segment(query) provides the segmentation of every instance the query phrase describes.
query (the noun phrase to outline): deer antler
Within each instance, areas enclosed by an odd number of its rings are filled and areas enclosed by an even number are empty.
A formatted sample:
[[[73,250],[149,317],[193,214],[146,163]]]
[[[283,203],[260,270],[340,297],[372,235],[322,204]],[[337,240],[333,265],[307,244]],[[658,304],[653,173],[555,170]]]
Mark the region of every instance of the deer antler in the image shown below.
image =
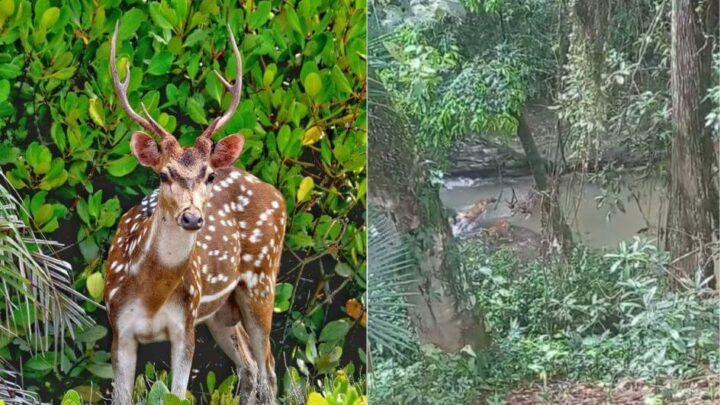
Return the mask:
[[[235,57],[237,76],[236,80],[234,84],[230,84],[219,72],[215,71],[214,72],[223,84],[227,90],[231,92],[232,96],[232,101],[227,111],[220,117],[216,118],[200,136],[200,138],[209,138],[223,127],[230,119],[236,111],[240,101],[242,86],[242,59],[235,38],[229,25],[228,26],[228,33],[232,48]]]
[[[151,132],[155,133],[160,136],[163,140],[169,137],[175,138],[151,117],[144,105],[141,104],[147,119],[142,117],[132,109],[127,97],[127,91],[130,80],[130,66],[126,64],[126,77],[124,82],[121,82],[117,71],[116,56],[116,46],[119,29],[119,21],[118,21],[111,41],[110,60],[110,65],[115,93],[120,103],[127,115],[146,129]]]

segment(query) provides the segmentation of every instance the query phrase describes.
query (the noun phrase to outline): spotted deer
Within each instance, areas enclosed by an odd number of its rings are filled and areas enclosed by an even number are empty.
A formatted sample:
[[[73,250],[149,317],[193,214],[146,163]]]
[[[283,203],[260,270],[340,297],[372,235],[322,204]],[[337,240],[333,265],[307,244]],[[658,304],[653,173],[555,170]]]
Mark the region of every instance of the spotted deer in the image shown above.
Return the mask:
[[[281,256],[286,220],[286,207],[281,193],[272,186],[233,166],[241,151],[244,140],[240,135],[230,135],[213,144],[210,137],[226,124],[238,107],[242,85],[242,60],[232,32],[228,30],[237,69],[237,79],[233,85],[215,72],[232,96],[228,110],[199,135],[192,147],[181,147],[176,138],[155,121],[143,106],[144,118],[133,110],[126,95],[131,73],[128,65],[125,80],[121,81],[117,71],[116,54],[118,28],[117,24],[111,42],[110,61],[111,75],[118,102],[127,114],[146,130],[159,136],[159,143],[146,133],[135,131],[130,140],[131,150],[141,165],[149,167],[159,175],[160,187],[123,215],[108,254],[104,296],[112,332],[112,364],[114,375],[113,404],[131,404],[138,344],[169,340],[171,344],[172,392],[183,399],[187,388],[195,344],[195,326],[205,322],[217,343],[237,367],[243,404],[274,403],[276,379],[269,338],[274,298],[274,289]]]

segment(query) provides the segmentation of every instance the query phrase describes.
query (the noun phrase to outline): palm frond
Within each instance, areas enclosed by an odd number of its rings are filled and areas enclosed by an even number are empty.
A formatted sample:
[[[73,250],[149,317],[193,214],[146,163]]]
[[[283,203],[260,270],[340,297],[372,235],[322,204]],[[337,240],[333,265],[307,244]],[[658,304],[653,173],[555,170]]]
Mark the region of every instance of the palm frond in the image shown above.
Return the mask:
[[[371,349],[378,350],[387,349],[402,356],[404,351],[415,349],[416,336],[413,329],[408,310],[411,306],[406,298],[418,294],[411,289],[417,285],[418,279],[417,266],[406,244],[390,219],[383,214],[369,209],[368,243],[369,263],[368,269],[369,287],[369,338]]]
[[[24,335],[33,348],[42,351],[48,350],[51,344],[62,348],[67,331],[72,336],[76,327],[86,327],[94,323],[78,303],[76,299],[88,299],[73,288],[71,278],[72,269],[69,263],[54,257],[54,249],[62,244],[48,240],[41,234],[35,232],[22,221],[23,216],[30,217],[23,206],[17,192],[9,183],[4,173],[0,169],[0,296],[4,302],[3,313],[0,317],[0,333],[12,336]]]
[[[39,399],[35,393],[25,390],[16,382],[18,376],[16,372],[4,368],[0,365],[0,398],[6,405],[33,405],[39,403]]]

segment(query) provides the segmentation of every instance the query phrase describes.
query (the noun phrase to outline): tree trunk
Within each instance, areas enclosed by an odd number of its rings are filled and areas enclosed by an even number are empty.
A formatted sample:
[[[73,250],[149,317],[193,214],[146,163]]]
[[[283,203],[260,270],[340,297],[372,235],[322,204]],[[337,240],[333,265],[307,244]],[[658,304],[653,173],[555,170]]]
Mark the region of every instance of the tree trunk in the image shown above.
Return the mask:
[[[581,132],[582,137],[576,147],[584,156],[583,160],[597,167],[601,158],[602,142],[606,139],[608,119],[608,100],[603,87],[603,77],[606,69],[605,65],[606,47],[612,0],[572,0],[570,8],[570,14],[573,26],[571,36],[571,51],[574,55],[574,62],[576,66],[578,79],[584,84],[578,88],[581,93],[581,99],[585,101],[580,109],[578,120],[593,124],[587,129],[583,124]]]
[[[718,6],[716,1],[705,2],[705,6],[697,12],[698,2],[690,0],[672,0],[671,39],[671,77],[673,137],[671,155],[669,182],[669,199],[665,244],[675,261],[674,266],[682,275],[690,276],[701,267],[707,276],[712,276],[712,265],[710,244],[713,239],[713,230],[717,225],[718,196],[712,177],[713,152],[709,129],[704,126],[704,120],[711,106],[704,100],[711,83],[711,54],[714,46],[713,35],[717,33]],[[703,35],[703,28],[709,35]]]
[[[545,162],[538,151],[531,130],[522,114],[518,114],[519,123],[518,136],[525,152],[536,187],[541,199],[542,221],[542,226],[545,237],[543,238],[547,248],[558,247],[560,251],[566,258],[572,253],[573,244],[572,233],[560,208],[558,197],[557,187],[554,183],[551,187],[548,183]]]
[[[459,311],[451,283],[452,273],[459,270],[457,251],[448,221],[439,197],[439,188],[430,182],[428,173],[421,164],[420,154],[416,145],[414,136],[406,120],[393,109],[392,103],[381,83],[371,78],[369,82],[369,190],[368,194],[369,204],[373,209],[379,209],[390,217],[401,232],[409,236],[415,244],[414,250],[424,281],[418,287],[420,294],[411,310],[421,343],[432,343],[446,350],[457,350],[469,344],[477,348],[487,346],[488,341],[480,314],[471,315]]]

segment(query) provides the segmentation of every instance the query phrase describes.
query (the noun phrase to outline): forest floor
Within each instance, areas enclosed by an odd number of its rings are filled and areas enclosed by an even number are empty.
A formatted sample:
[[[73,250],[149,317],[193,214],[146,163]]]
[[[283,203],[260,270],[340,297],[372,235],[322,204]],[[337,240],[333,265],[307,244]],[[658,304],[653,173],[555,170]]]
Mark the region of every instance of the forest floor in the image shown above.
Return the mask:
[[[546,385],[540,384],[535,384],[513,390],[505,398],[505,404],[510,405],[602,405],[709,405],[715,405],[720,404],[720,376],[714,375],[681,382],[668,383],[661,386],[655,386],[639,380],[629,380],[623,381],[613,387],[592,383],[552,382]],[[477,405],[493,403],[487,400],[493,396],[489,395],[480,398]]]

